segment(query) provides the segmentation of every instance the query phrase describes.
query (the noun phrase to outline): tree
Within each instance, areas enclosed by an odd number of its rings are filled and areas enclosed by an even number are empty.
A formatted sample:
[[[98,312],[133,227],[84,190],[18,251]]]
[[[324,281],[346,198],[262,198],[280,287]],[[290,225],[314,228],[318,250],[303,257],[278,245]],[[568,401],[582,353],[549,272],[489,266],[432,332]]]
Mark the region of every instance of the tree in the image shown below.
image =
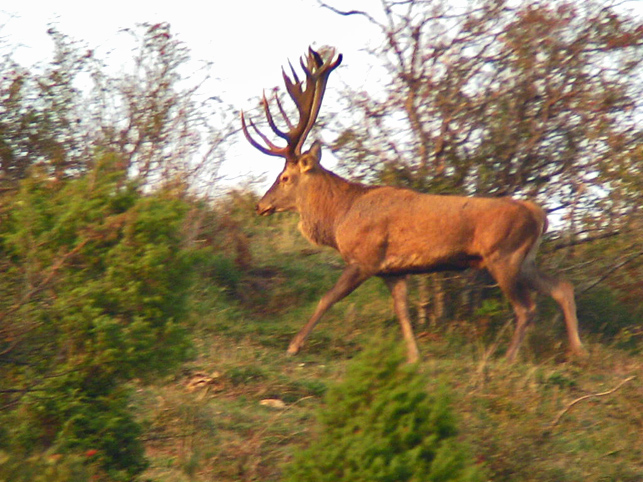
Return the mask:
[[[36,74],[15,63],[9,52],[3,56],[0,65],[3,74],[0,80],[0,111],[2,115],[0,122],[0,192],[15,189],[19,180],[25,177],[31,165],[47,165],[52,175],[62,177],[83,168],[83,158],[87,153],[83,147],[84,133],[78,128],[79,116],[78,108],[81,103],[75,81],[78,75],[87,67],[90,56],[84,52],[79,52],[76,46],[53,30],[50,33],[55,45],[55,52],[53,61]]]
[[[229,112],[218,99],[205,99],[199,90],[208,73],[205,67],[203,80],[187,79],[180,73],[189,60],[189,50],[174,37],[168,24],[143,25],[129,32],[138,48],[130,71],[119,72],[116,76],[108,74],[109,69],[94,52],[53,28],[48,32],[54,43],[53,61],[26,69],[15,62],[9,52],[0,58],[3,75],[0,82],[0,187],[2,191],[15,189],[19,180],[25,177],[30,166],[37,165],[45,167],[51,176],[61,179],[77,176],[91,169],[95,150],[117,153],[123,169],[149,185],[170,184],[184,188],[202,189],[213,184],[221,158],[221,147],[231,131]]]
[[[626,238],[632,258],[627,267],[641,264],[641,245],[632,240],[641,238],[639,206],[643,204],[642,139],[641,118],[642,110],[643,22],[607,2],[523,2],[471,1],[459,7],[445,1],[383,1],[379,12],[345,11],[325,3],[321,4],[342,15],[365,17],[381,29],[383,42],[373,53],[383,61],[389,80],[384,98],[374,97],[365,92],[350,92],[351,126],[341,126],[333,147],[354,175],[437,193],[529,197],[556,214],[553,225],[559,239],[556,248],[569,260],[583,267],[573,275],[588,286],[624,253],[612,251],[594,274],[578,257],[583,247],[571,248],[598,239]]]
[[[95,134],[101,146],[118,152],[130,174],[137,176],[151,183],[184,183],[200,189],[208,189],[216,176],[222,157],[221,147],[233,129],[228,109],[223,108],[221,100],[216,98],[204,99],[199,90],[203,82],[208,78],[207,66],[204,70],[205,77],[195,85],[187,88],[183,72],[189,60],[189,49],[173,36],[169,24],[141,25],[141,30],[128,31],[138,48],[133,59],[133,71],[115,79],[99,71],[95,75],[93,122],[98,130]]]

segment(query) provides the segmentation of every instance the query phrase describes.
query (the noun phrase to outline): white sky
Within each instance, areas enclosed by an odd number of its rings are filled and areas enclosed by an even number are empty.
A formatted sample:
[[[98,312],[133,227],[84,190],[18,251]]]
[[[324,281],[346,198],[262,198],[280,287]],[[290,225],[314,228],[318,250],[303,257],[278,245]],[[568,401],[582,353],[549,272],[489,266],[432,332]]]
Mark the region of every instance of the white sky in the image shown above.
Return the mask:
[[[99,58],[107,58],[114,63],[131,58],[129,37],[118,31],[144,23],[169,22],[173,32],[188,48],[194,61],[214,62],[213,75],[220,80],[207,85],[207,95],[218,96],[238,108],[249,108],[255,105],[252,101],[266,89],[282,84],[281,67],[290,59],[294,64],[309,46],[333,45],[344,54],[343,68],[336,71],[329,85],[329,91],[346,83],[357,89],[364,84],[369,74],[369,56],[362,51],[363,47],[380,41],[379,31],[361,17],[342,17],[318,6],[317,0],[212,0],[208,1],[124,0],[97,2],[70,0],[19,0],[0,6],[0,36],[11,45],[16,45],[14,59],[24,66],[47,60],[52,53],[52,43],[46,31],[53,25],[62,33],[94,49]],[[259,174],[266,172],[271,180],[283,166],[278,159],[268,158],[243,142],[235,146],[222,170],[223,175],[238,178],[247,173]],[[379,6],[372,0],[351,0],[349,7],[367,9]]]
[[[95,50],[99,58],[106,59],[117,65],[131,59],[129,37],[118,32],[125,28],[132,28],[141,23],[169,22],[173,32],[189,49],[193,60],[214,62],[213,75],[220,79],[207,85],[206,96],[217,96],[237,108],[248,109],[254,107],[256,98],[263,90],[282,85],[281,68],[289,58],[294,64],[309,46],[332,45],[345,55],[343,65],[331,77],[323,111],[332,112],[333,90],[347,83],[354,89],[377,88],[381,81],[372,66],[373,59],[362,50],[366,46],[376,46],[382,41],[381,32],[361,16],[342,17],[318,6],[317,0],[211,0],[207,1],[185,0],[113,0],[106,2],[93,2],[85,0],[14,0],[10,2],[0,0],[0,36],[11,45],[16,45],[14,59],[26,66],[49,59],[53,45],[46,32],[52,24],[61,32]],[[250,172],[255,177],[264,173],[270,182],[283,166],[277,158],[269,158],[255,150],[243,140],[235,145],[227,154],[221,174],[238,183]],[[327,0],[338,7],[378,12],[380,5],[378,0]],[[625,7],[638,10],[643,7],[643,0],[625,0]],[[332,168],[333,159],[326,152],[324,164]]]

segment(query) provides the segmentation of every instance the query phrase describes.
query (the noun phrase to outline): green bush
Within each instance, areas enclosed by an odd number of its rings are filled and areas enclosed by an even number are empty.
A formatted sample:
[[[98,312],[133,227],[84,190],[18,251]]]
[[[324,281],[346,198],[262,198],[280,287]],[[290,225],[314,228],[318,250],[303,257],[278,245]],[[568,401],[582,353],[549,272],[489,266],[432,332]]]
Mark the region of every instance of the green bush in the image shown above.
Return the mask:
[[[582,330],[588,332],[601,335],[609,340],[613,339],[617,335],[624,329],[632,328],[639,325],[639,319],[625,304],[621,303],[613,291],[606,288],[598,288],[587,293],[578,299],[578,316]]]
[[[50,451],[27,458],[17,457],[5,452],[0,451],[0,481],[5,482],[85,482],[91,480],[102,480],[100,472],[92,461],[93,453],[89,452],[81,455],[65,455]]]
[[[307,449],[298,452],[286,469],[286,480],[294,482],[313,481],[317,482],[436,481],[473,481],[482,479],[482,472],[473,463],[466,449],[458,439],[455,420],[449,406],[449,398],[443,388],[432,394],[427,393],[428,380],[415,365],[404,365],[404,356],[394,343],[378,341],[351,363],[344,381],[329,389],[325,399],[325,408],[319,413],[320,433]]]
[[[234,259],[221,253],[211,255],[204,260],[200,269],[204,276],[207,276],[207,279],[223,289],[228,294],[238,296],[241,285],[243,273],[235,263]]]
[[[129,480],[146,468],[139,426],[129,408],[129,393],[123,384],[133,378],[146,379],[170,371],[190,355],[191,347],[187,331],[181,323],[186,316],[188,295],[192,277],[193,255],[183,247],[182,224],[189,205],[163,192],[144,195],[117,167],[117,159],[104,155],[94,170],[75,180],[56,181],[37,171],[22,183],[21,191],[6,206],[0,231],[0,253],[5,261],[0,266],[4,289],[0,296],[2,330],[9,335],[0,342],[0,390],[6,394],[2,405],[11,409],[0,412],[0,425],[7,427],[0,435],[0,448],[29,457],[49,449],[70,454],[96,450],[94,457],[112,480]]]

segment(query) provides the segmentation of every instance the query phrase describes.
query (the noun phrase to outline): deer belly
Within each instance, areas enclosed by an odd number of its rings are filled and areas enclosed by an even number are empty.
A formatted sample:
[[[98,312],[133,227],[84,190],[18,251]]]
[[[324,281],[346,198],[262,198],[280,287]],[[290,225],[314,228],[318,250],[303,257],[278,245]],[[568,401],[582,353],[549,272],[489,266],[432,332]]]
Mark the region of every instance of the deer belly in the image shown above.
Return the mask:
[[[465,253],[461,253],[439,256],[431,256],[423,254],[411,253],[410,254],[390,255],[385,258],[380,265],[380,274],[409,274],[426,273],[442,271],[459,271],[471,268],[479,269],[483,267],[483,259],[478,255],[472,255]]]

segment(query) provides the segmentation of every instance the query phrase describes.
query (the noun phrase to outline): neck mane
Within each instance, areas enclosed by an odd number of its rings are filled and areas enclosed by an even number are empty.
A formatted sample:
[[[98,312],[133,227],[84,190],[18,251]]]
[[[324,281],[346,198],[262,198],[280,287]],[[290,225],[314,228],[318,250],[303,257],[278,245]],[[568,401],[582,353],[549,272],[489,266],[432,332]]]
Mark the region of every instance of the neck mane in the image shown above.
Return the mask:
[[[349,181],[321,167],[309,175],[306,186],[299,198],[297,209],[300,215],[300,230],[308,240],[315,244],[330,246],[337,249],[335,237],[335,228],[338,222],[356,199],[372,187]]]

